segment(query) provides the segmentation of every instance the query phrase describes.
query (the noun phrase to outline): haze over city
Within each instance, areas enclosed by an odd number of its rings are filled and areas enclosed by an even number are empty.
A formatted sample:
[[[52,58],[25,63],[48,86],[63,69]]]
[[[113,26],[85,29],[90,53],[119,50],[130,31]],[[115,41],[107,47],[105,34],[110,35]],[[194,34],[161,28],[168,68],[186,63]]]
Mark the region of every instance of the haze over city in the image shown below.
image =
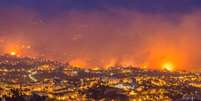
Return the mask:
[[[0,101],[201,101],[201,44],[201,0],[0,0]]]
[[[107,0],[82,1],[62,0],[56,1],[52,0],[48,1],[32,0],[20,0],[15,2],[2,0],[0,3],[0,35],[1,43],[0,51],[3,53],[10,53],[14,50],[18,55],[27,56],[42,56],[47,58],[65,62],[69,62],[69,64],[81,67],[108,67],[117,65],[128,66],[145,67],[159,69],[167,62],[173,65],[176,70],[199,70],[201,67],[201,61],[200,42],[201,32],[200,27],[201,21],[200,2],[195,0],[185,0],[181,1],[177,0],[173,1],[161,0],[150,1],[142,0],[119,0],[115,1],[111,0],[107,1]]]

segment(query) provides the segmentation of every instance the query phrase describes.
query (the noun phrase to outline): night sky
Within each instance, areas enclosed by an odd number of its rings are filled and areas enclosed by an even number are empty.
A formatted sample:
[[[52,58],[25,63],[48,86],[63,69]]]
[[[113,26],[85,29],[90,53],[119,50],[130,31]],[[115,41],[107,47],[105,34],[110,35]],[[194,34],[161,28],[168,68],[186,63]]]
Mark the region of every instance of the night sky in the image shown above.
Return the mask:
[[[135,66],[145,66],[155,68],[161,67],[161,63],[170,62],[180,69],[192,70],[201,68],[201,46],[200,42],[201,38],[201,0],[0,0],[0,50],[2,54],[16,51],[17,54],[27,56],[43,56],[47,58],[68,62],[73,65],[85,67],[104,67],[116,65],[121,65],[126,66],[130,65]]]
[[[33,10],[40,13],[40,14],[45,16],[46,14],[46,17],[51,16],[55,16],[60,13],[63,13],[70,10],[90,11],[93,10],[101,10],[106,11],[109,9],[121,9],[136,10],[141,12],[152,13],[190,13],[195,10],[200,10],[201,8],[201,1],[199,0],[0,0],[0,5],[1,9],[7,9],[15,7],[22,7],[25,9],[29,10]]]

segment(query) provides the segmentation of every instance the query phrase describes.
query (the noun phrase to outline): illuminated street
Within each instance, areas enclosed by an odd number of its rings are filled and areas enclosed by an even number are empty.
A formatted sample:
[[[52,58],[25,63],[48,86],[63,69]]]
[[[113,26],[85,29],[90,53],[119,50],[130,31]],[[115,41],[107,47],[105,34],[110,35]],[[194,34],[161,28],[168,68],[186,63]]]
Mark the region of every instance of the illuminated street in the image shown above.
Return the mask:
[[[0,91],[1,92],[0,96],[3,100],[7,95],[7,97],[12,96],[12,89],[18,90],[24,98],[36,94],[42,97],[43,95],[45,99],[62,101],[71,100],[78,100],[76,101],[85,100],[105,100],[109,99],[120,100],[131,100],[135,101],[144,100],[142,101],[151,100],[157,101],[160,100],[167,101],[176,100],[201,99],[201,73],[197,72],[193,73],[187,72],[171,72],[165,71],[147,70],[131,67],[112,67],[109,69],[100,69],[96,68],[92,69],[81,69],[64,64],[44,59],[34,59],[26,57],[17,57],[10,55],[4,55],[0,57],[1,61],[0,66],[0,70],[1,74],[0,78],[1,82]]]

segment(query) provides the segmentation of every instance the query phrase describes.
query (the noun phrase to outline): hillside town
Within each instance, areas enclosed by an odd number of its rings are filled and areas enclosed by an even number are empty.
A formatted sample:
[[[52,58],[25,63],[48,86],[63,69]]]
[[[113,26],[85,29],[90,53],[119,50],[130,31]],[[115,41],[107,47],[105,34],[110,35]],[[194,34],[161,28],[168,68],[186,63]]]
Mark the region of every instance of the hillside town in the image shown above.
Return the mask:
[[[20,101],[91,101],[95,101],[99,100],[104,101],[112,100],[117,101],[158,101],[187,100],[194,101],[201,100],[201,72],[184,72],[186,71],[175,72],[152,70],[146,70],[139,67],[123,67],[119,66],[113,67],[106,69],[96,68],[86,69],[82,69],[77,67],[73,67],[69,65],[41,58],[20,57],[9,55],[0,55],[0,99],[3,101],[15,101],[21,99]]]

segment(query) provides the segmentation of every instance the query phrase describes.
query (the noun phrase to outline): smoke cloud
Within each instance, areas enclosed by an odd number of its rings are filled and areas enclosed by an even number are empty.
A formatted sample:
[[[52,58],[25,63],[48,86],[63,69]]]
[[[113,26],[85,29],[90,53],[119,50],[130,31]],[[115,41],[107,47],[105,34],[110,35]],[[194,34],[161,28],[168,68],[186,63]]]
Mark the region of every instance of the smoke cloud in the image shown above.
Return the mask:
[[[183,14],[164,14],[156,13],[154,14],[125,9],[91,10],[92,11],[78,10],[69,10],[57,15],[50,17],[45,17],[32,10],[26,10],[22,8],[14,8],[12,9],[0,10],[0,32],[1,46],[0,48],[2,53],[6,53],[11,47],[16,48],[17,46],[21,55],[30,56],[44,56],[48,58],[68,62],[72,65],[84,67],[107,67],[116,65],[129,66],[137,66],[155,68],[159,68],[165,62],[172,62],[178,69],[191,70],[196,70],[201,68],[201,40],[201,28],[200,30],[201,22],[201,12],[197,11]],[[23,48],[21,47],[29,47],[27,48]]]

